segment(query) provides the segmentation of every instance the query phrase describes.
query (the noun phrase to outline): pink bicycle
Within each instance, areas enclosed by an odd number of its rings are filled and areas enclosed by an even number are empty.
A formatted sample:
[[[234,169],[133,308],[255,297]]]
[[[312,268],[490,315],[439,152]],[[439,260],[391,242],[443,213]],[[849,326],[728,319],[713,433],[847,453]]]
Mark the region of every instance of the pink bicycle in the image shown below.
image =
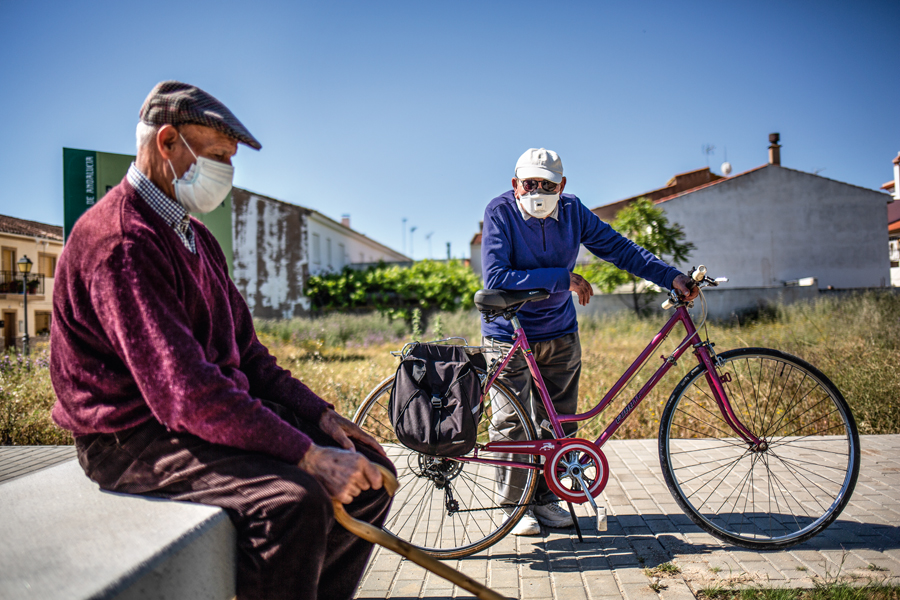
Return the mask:
[[[675,386],[661,416],[658,439],[659,458],[664,480],[677,503],[698,527],[729,543],[755,549],[785,548],[811,538],[832,523],[848,503],[858,477],[860,457],[859,436],[851,411],[841,393],[819,370],[799,358],[768,348],[744,348],[717,353],[708,339],[702,340],[685,304],[673,294],[664,306],[676,311],[596,407],[580,415],[556,414],[516,313],[524,303],[548,297],[544,290],[516,291],[482,290],[476,294],[475,304],[486,319],[505,318],[512,323],[516,333],[510,351],[480,368],[485,406],[475,450],[460,458],[443,458],[417,453],[397,443],[387,413],[393,377],[385,379],[367,396],[353,420],[380,441],[397,467],[400,487],[384,529],[439,559],[457,558],[483,550],[507,535],[531,504],[539,476],[543,476],[551,490],[566,503],[590,503],[601,521],[603,511],[594,502],[606,485],[610,469],[601,448],[677,361],[690,349],[699,363]],[[564,437],[562,423],[591,420],[601,414],[680,322],[686,333],[679,344],[595,441]],[[516,351],[522,350],[550,419],[540,425],[545,437],[538,435],[527,408],[497,378]],[[500,406],[518,421],[516,439],[500,437],[491,419]],[[702,266],[691,274],[701,288],[717,284]],[[473,358],[481,357],[490,348],[469,346],[462,340]],[[501,477],[506,485],[504,494],[497,493]],[[707,306],[701,290],[702,315]]]

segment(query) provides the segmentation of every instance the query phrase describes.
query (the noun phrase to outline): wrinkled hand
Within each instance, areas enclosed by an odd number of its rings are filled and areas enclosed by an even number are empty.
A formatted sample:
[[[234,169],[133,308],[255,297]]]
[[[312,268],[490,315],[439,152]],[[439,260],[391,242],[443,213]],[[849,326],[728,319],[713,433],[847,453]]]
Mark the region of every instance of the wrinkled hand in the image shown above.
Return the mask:
[[[593,296],[593,289],[590,283],[581,276],[573,272],[570,272],[570,291],[576,292],[578,299],[580,305],[584,306],[588,304],[591,296]]]
[[[700,288],[690,278],[683,274],[679,274],[673,281],[673,288],[678,294],[682,301],[687,302],[694,300],[700,294]]]
[[[347,450],[354,450],[355,446],[352,440],[363,443],[375,450],[383,456],[387,456],[385,452],[378,442],[370,435],[364,431],[351,421],[342,416],[332,409],[326,409],[321,415],[318,425],[320,429],[331,437],[343,448]]]
[[[380,471],[364,456],[354,451],[335,448],[312,445],[298,464],[299,467],[314,477],[325,489],[330,496],[344,504],[349,503],[363,491],[370,489],[380,489],[382,485],[382,477]]]

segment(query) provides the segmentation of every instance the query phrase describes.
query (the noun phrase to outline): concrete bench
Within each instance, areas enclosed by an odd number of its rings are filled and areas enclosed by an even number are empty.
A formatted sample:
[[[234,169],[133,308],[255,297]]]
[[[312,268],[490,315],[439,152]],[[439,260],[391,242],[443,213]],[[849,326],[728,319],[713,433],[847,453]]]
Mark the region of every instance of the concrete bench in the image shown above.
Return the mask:
[[[87,478],[76,461],[72,460],[0,485],[0,598],[7,600],[29,599],[44,600],[116,599],[121,600],[231,600],[235,594],[235,531],[225,512],[219,508],[105,492]]]

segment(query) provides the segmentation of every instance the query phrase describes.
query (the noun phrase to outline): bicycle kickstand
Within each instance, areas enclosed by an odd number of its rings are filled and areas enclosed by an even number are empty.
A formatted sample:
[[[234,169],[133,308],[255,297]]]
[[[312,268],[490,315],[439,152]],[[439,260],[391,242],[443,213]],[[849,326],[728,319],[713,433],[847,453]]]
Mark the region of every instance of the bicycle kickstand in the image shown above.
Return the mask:
[[[581,530],[578,519],[573,506],[571,502],[567,501],[567,506],[570,514],[572,518],[573,522],[578,538],[579,542],[583,543],[583,538]]]

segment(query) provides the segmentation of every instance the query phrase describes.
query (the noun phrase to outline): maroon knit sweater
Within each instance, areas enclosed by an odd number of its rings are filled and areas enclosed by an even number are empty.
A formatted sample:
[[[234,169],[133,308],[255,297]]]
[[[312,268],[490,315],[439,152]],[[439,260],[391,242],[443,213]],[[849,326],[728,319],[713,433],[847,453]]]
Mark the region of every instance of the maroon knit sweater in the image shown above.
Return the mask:
[[[188,432],[210,442],[268,454],[296,464],[311,445],[310,439],[260,403],[260,398],[293,408],[304,420],[314,423],[330,405],[280,367],[256,337],[248,307],[229,277],[223,252],[210,232],[197,219],[191,219],[198,254],[191,254],[168,224],[124,180],[76,222],[56,268],[53,304],[51,379],[58,399],[51,414],[57,423],[77,435],[117,432],[154,418],[171,430]]]

